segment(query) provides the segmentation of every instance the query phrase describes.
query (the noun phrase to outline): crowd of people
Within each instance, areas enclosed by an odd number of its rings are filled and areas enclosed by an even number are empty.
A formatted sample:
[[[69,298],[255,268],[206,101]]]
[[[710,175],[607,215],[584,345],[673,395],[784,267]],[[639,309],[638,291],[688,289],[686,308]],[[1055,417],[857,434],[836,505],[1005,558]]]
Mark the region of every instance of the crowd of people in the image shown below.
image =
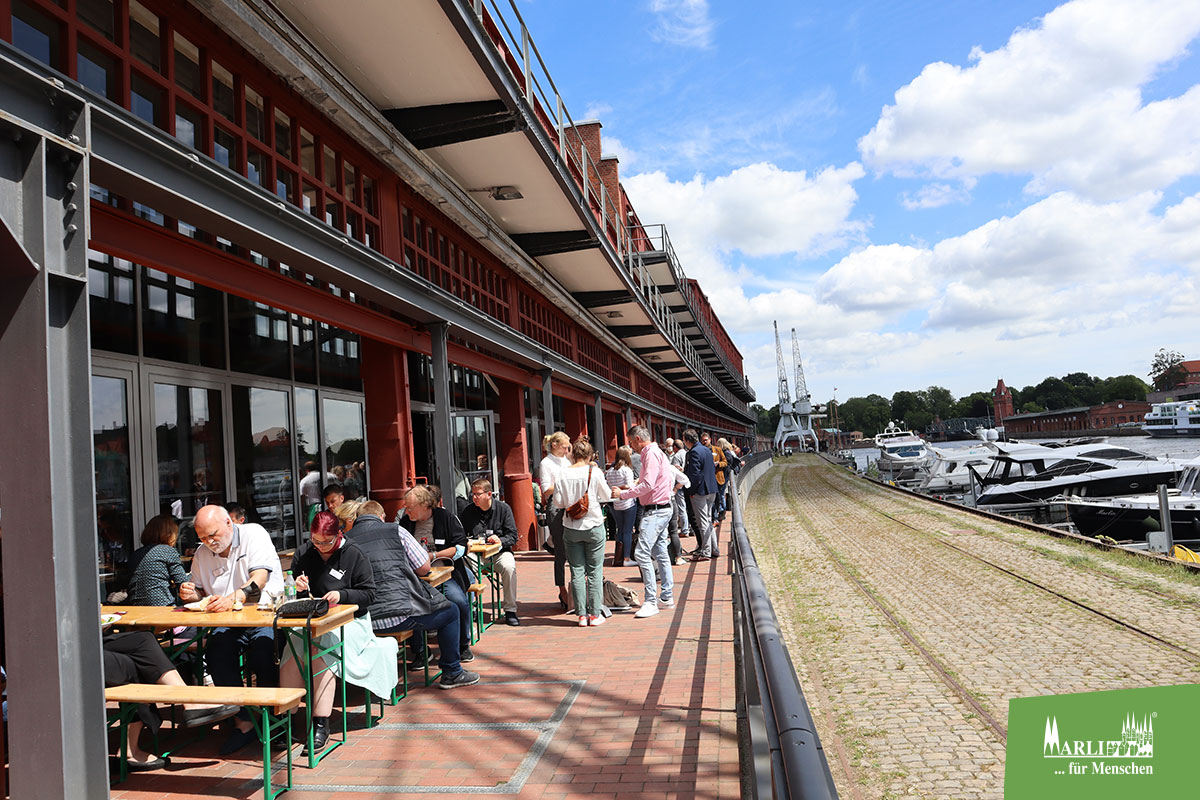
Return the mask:
[[[397,683],[397,639],[381,635],[409,630],[429,633],[437,640],[441,689],[452,689],[477,683],[481,676],[463,666],[476,658],[471,649],[473,612],[467,592],[479,567],[468,563],[469,541],[483,541],[500,547],[489,563],[500,586],[504,623],[519,627],[517,560],[513,554],[519,535],[512,510],[485,477],[470,482],[470,498],[463,508],[446,508],[436,485],[409,488],[400,515],[388,522],[383,506],[335,480],[318,493],[310,480],[304,496],[314,501],[308,515],[310,538],[294,552],[291,568],[297,593],[358,606],[353,621],[315,644],[313,658],[340,638],[344,643],[344,665],[330,660],[315,683],[311,699],[313,747],[319,752],[328,740],[336,677],[385,697]],[[586,434],[573,441],[561,431],[546,437],[535,484],[562,609],[582,627],[602,626],[612,610],[606,602],[603,571],[608,537],[616,540],[613,565],[639,568],[644,596],[634,618],[647,618],[675,605],[673,565],[717,557],[719,548],[714,522],[724,517],[729,474],[740,469],[739,449],[725,440],[687,429],[679,440],[656,443],[645,426],[635,426],[611,463],[602,463]],[[225,611],[285,594],[284,572],[270,536],[261,525],[246,521],[245,508],[234,503],[203,506],[192,523],[199,544],[187,574],[177,549],[178,523],[170,514],[153,517],[142,532],[140,548],[132,554],[128,602],[139,605],[166,605],[205,601],[209,611]],[[271,628],[215,628],[208,632],[203,666],[214,685],[237,686],[248,672],[257,686],[302,686],[301,671]],[[151,635],[105,634],[106,683],[182,681]],[[249,715],[233,707],[186,707],[185,725],[208,725],[233,716],[233,728],[219,752],[230,754],[257,740]],[[133,770],[161,767],[161,759],[137,747],[135,735],[129,761]],[[451,566],[451,578],[436,589],[422,579],[437,561]],[[417,635],[408,669],[425,668],[434,658]],[[697,545],[685,552],[680,538],[693,535]],[[307,742],[309,728],[296,725],[297,739]],[[142,722],[157,725],[156,716],[146,713]]]

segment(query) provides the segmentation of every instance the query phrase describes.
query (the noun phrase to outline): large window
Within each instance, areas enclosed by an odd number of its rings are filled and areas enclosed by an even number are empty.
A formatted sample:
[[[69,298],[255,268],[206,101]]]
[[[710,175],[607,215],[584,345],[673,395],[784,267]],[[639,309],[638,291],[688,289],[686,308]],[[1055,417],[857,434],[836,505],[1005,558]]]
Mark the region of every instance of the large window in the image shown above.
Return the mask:
[[[94,375],[91,382],[96,498],[97,531],[99,539],[99,576],[106,595],[108,587],[120,585],[128,578],[127,565],[134,546],[134,509],[131,480],[131,450],[128,401],[128,380],[104,375]]]
[[[296,524],[292,445],[292,419],[289,408],[289,393],[285,391],[234,385],[232,395],[236,501],[246,509],[248,520],[262,525],[270,534],[278,550],[296,546]]]

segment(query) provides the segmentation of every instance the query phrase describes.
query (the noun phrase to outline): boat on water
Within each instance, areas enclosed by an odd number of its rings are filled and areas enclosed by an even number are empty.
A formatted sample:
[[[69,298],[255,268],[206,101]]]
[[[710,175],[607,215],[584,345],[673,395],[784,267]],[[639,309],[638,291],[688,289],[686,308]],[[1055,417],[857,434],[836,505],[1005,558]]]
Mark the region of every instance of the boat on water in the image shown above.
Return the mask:
[[[1146,415],[1142,429],[1148,434],[1155,437],[1200,436],[1200,405],[1195,401],[1174,401],[1152,404],[1150,411]]]
[[[1120,497],[1064,498],[1068,517],[1081,534],[1093,537],[1103,535],[1119,540],[1145,541],[1149,533],[1162,530],[1162,519],[1158,494],[1152,491],[1141,494]],[[1194,459],[1183,463],[1176,488],[1168,490],[1168,505],[1174,539],[1200,540],[1200,459]]]
[[[996,454],[990,470],[984,476],[972,469],[978,484],[977,504],[982,507],[1017,506],[1043,503],[1059,495],[1101,497],[1113,497],[1147,492],[1162,484],[1174,486],[1181,467],[1178,462],[1161,459],[1103,441],[1093,441],[1089,443],[1059,446],[1019,443],[995,443]]]
[[[902,429],[893,421],[889,421],[884,431],[876,435],[874,441],[880,452],[877,462],[881,472],[887,472],[900,477],[912,475],[929,460],[929,453],[925,441],[911,431]]]
[[[997,451],[994,447],[983,443],[964,449],[941,448],[931,445],[927,448],[931,456],[918,476],[918,482],[912,487],[919,492],[929,494],[959,494],[969,492],[971,488],[972,468],[984,474],[990,469]]]

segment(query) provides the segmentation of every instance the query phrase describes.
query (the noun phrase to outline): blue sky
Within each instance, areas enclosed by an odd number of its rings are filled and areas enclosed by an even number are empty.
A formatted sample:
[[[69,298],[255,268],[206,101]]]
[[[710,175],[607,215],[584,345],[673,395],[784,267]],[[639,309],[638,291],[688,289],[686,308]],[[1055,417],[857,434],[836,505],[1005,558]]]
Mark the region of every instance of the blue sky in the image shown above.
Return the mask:
[[[1200,55],[1200,3],[1175,0],[1073,0],[1069,3],[911,0],[857,3],[729,2],[722,0],[519,0],[520,9],[574,119],[601,119],[605,153],[620,156],[621,179],[645,223],[666,223],[686,273],[700,281],[746,359],[746,370],[764,406],[777,402],[772,320],[778,319],[790,361],[789,328],[798,331],[809,389],[818,400],[918,389],[937,383],[959,395],[992,387],[998,377],[1017,387],[1080,369],[1098,375],[1145,374],[1154,351],[1163,345],[1200,359]]]

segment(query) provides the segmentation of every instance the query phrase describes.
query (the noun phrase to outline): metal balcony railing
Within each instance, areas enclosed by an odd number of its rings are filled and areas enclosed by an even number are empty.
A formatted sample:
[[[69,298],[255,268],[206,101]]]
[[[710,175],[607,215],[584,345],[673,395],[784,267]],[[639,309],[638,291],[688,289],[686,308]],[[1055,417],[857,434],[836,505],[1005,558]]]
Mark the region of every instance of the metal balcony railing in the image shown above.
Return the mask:
[[[671,274],[680,293],[714,353],[732,380],[737,381],[743,374],[731,361],[708,322],[706,315],[701,314],[695,303],[685,274],[671,242],[665,225],[661,224],[631,226],[629,233],[630,248],[628,259],[631,271],[633,263],[645,252],[662,252],[667,260]],[[753,391],[742,376],[741,384],[753,398]]]
[[[629,257],[632,247],[629,230],[621,217],[616,198],[611,196],[601,177],[601,172],[578,132],[578,127],[571,116],[514,0],[509,0],[508,6],[519,30],[513,31],[498,0],[470,0],[471,9],[489,37],[549,140],[563,167],[580,189],[585,205],[596,218],[621,264],[660,327],[704,385],[732,409],[746,414],[746,404],[732,394],[699,357],[683,332],[647,271],[640,264],[635,267]],[[676,260],[671,269],[683,276]],[[686,278],[680,277],[684,289],[686,298]]]

